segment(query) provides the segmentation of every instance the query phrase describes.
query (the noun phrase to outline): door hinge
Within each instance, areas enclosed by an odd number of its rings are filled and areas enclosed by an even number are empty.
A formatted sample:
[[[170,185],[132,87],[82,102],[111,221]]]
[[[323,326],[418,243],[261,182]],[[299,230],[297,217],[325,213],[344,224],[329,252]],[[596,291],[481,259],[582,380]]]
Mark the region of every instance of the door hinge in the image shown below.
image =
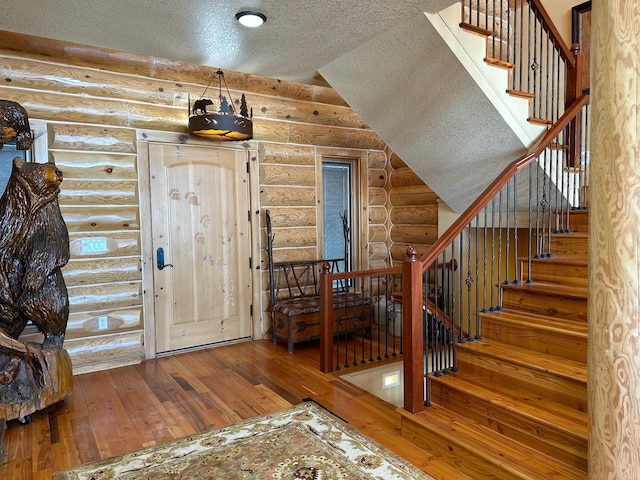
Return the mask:
[[[252,257],[249,257],[249,268],[252,269]]]
[[[250,308],[250,316],[253,316],[253,306],[251,303]]]
[[[250,164],[248,161],[246,164],[246,173],[249,173],[250,171]]]
[[[250,224],[252,220],[251,219],[251,211],[249,211],[247,212],[248,216],[248,221]]]

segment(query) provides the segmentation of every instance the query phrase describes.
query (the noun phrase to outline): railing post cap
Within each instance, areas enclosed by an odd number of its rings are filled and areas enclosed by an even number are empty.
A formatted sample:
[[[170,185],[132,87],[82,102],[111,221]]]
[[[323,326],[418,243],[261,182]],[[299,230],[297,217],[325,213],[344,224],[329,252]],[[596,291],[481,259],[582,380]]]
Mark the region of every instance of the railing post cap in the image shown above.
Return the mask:
[[[416,262],[418,254],[417,250],[413,245],[409,245],[407,248],[406,255],[406,261],[411,262]]]
[[[323,272],[327,274],[330,273],[331,267],[330,263],[326,261],[325,261],[322,266]]]

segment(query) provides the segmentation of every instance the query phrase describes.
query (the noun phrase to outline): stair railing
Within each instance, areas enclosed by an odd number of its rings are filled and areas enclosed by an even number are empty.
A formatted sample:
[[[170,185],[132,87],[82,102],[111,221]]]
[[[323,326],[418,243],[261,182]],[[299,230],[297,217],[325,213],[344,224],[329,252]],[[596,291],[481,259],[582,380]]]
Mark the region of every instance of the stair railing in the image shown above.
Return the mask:
[[[487,36],[487,53],[486,62],[510,69],[510,84],[507,91],[513,95],[531,99],[531,111],[529,121],[542,124],[551,125],[559,119],[566,107],[572,104],[582,93],[580,77],[582,70],[579,46],[575,45],[569,48],[562,39],[540,0],[463,0],[462,5],[462,18],[461,27]],[[567,159],[570,166],[576,166],[579,153],[578,145],[571,140],[568,146]],[[573,130],[577,133],[580,125],[574,123]]]
[[[444,232],[420,259],[411,247],[402,268],[402,307],[403,327],[404,409],[416,414],[429,404],[429,375],[447,375],[457,370],[455,344],[475,341],[481,338],[480,313],[502,310],[500,290],[514,284],[531,283],[530,273],[532,258],[550,256],[552,234],[568,230],[570,212],[583,205],[581,197],[583,173],[566,167],[567,139],[573,137],[572,124],[582,124],[587,113],[589,96],[585,94],[577,100],[527,153],[507,166],[468,209]],[[435,288],[442,288],[443,304],[437,308],[452,320],[445,324],[429,315],[428,292]],[[449,262],[456,264],[457,270],[445,270],[441,276],[426,275],[434,266]],[[437,338],[436,344],[427,340]]]

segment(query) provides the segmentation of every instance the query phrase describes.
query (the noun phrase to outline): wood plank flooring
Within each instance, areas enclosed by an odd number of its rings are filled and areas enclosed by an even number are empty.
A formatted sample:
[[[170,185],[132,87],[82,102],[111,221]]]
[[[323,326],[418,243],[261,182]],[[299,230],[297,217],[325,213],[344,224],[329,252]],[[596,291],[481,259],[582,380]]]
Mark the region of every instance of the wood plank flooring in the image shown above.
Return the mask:
[[[126,367],[76,376],[72,396],[45,410],[31,415],[31,424],[23,425],[16,420],[9,422],[4,438],[5,454],[0,461],[0,479],[15,480],[48,479],[56,471],[237,422],[241,420],[283,409],[309,398],[321,404],[349,423],[354,428],[439,480],[470,478],[400,436],[400,417],[394,406],[371,395],[332,374],[326,375],[319,371],[319,351],[317,343],[298,344],[293,354],[288,354],[284,345],[272,345],[270,341],[254,341],[168,356]]]

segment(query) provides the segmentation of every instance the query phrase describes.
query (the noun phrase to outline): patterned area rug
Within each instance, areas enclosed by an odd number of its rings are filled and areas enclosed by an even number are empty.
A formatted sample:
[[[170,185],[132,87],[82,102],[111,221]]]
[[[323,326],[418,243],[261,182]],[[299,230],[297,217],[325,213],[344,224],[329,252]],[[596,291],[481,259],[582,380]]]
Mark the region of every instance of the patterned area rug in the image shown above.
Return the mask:
[[[378,479],[427,480],[431,478],[353,430],[343,422],[312,403],[308,402],[292,408],[211,431],[54,474],[54,480],[152,479],[156,480],[167,479],[177,480],[196,479],[276,479],[285,480]]]

